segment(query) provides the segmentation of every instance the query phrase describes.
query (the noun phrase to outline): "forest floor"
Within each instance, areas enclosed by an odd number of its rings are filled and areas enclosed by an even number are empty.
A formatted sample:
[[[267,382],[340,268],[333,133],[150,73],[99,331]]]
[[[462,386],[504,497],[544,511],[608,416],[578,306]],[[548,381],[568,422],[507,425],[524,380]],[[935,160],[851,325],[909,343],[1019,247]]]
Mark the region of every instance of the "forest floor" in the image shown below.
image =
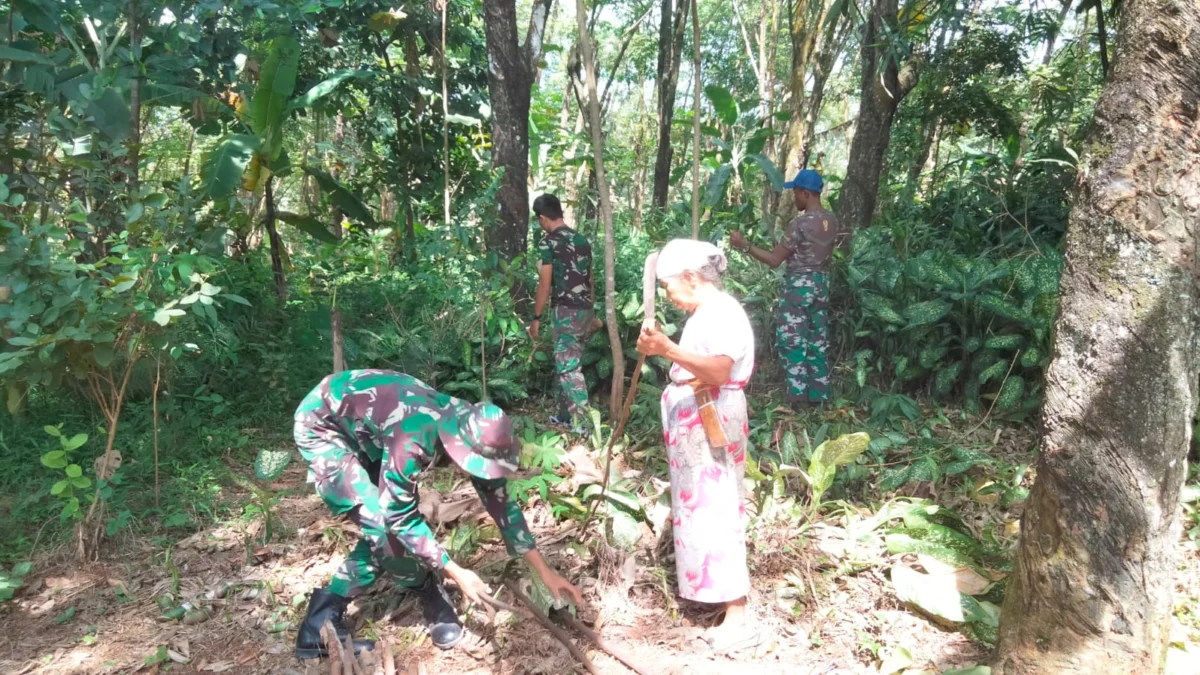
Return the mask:
[[[356,537],[352,526],[330,516],[304,482],[304,468],[294,462],[271,489],[276,498],[272,539],[263,545],[263,512],[244,506],[260,503],[264,496],[228,485],[223,498],[243,504],[243,516],[175,540],[130,536],[109,544],[98,562],[79,566],[66,550],[45,553],[15,600],[0,606],[0,672],[8,674],[75,673],[271,673],[306,675],[331,672],[329,661],[298,661],[291,655],[295,624],[302,616],[307,591],[326,582]],[[541,549],[560,572],[579,583],[587,601],[578,616],[641,664],[647,673],[681,674],[735,673],[821,675],[888,672],[881,661],[933,674],[986,662],[989,650],[960,633],[940,626],[904,606],[896,597],[887,572],[900,557],[879,552],[872,562],[830,566],[849,546],[832,524],[818,524],[801,539],[765,524],[751,534],[753,591],[749,602],[762,634],[761,643],[734,654],[715,654],[695,634],[714,620],[709,609],[676,599],[670,555],[647,526],[638,549],[628,553],[594,540],[582,546],[574,535],[577,522],[556,523],[544,505],[536,504],[525,510]],[[415,600],[382,579],[351,607],[361,635],[386,640],[402,674],[559,674],[583,671],[567,650],[530,616],[499,612],[493,625],[479,609],[467,616],[468,644],[444,653],[429,644]],[[1188,638],[1200,631],[1200,557],[1192,545],[1181,560],[1173,673],[1193,672],[1199,651]],[[486,519],[469,489],[439,480],[452,488],[440,495],[423,488],[422,505],[445,539],[452,524]],[[483,534],[467,559],[485,579],[499,580],[506,556],[499,540]],[[988,504],[956,505],[967,521],[1011,522],[1020,514]],[[1029,456],[1033,436],[1025,429],[1010,429],[996,451]],[[572,636],[604,674],[631,672],[578,635]],[[159,598],[189,601],[182,611]],[[171,610],[188,612],[172,620],[162,617]],[[499,596],[516,605],[505,590]]]

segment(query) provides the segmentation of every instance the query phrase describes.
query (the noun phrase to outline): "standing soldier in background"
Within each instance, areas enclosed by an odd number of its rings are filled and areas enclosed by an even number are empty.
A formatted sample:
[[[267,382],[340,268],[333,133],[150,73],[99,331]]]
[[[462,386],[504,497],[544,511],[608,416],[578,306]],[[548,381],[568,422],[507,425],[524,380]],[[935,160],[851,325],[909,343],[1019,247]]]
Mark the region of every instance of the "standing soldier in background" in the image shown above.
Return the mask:
[[[596,327],[593,309],[595,297],[592,269],[592,247],[586,238],[565,224],[561,202],[553,194],[543,194],[533,201],[533,211],[545,234],[539,246],[540,259],[539,276],[534,312],[530,325],[530,333],[535,341],[540,337],[540,318],[549,300],[552,307],[555,367],[558,383],[559,415],[550,419],[552,423],[569,425],[575,433],[583,433],[587,418],[588,397],[587,384],[581,369],[584,339]]]
[[[780,297],[780,308],[777,326],[777,347],[784,362],[788,385],[788,400],[796,410],[808,405],[821,406],[828,402],[830,382],[827,358],[829,301],[828,268],[838,231],[837,216],[824,208],[821,201],[823,178],[815,171],[806,169],[799,172],[793,180],[783,186],[792,189],[793,200],[801,212],[788,226],[781,241],[768,251],[749,245],[741,232],[731,231],[730,240],[733,247],[774,268],[787,261],[787,265]]]

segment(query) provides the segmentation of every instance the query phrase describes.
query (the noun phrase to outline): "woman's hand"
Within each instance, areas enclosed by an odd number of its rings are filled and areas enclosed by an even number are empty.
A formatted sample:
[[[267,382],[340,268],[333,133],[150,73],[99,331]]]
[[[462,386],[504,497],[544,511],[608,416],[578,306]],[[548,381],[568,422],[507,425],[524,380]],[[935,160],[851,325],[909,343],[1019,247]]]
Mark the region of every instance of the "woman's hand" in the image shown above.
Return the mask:
[[[490,590],[480,577],[470,570],[463,568],[452,561],[445,566],[446,573],[456,584],[467,599],[472,602],[481,605],[486,605],[482,597],[491,595]]]
[[[644,324],[637,342],[637,350],[641,353],[647,356],[666,356],[675,345],[671,340],[656,327],[646,327]]]

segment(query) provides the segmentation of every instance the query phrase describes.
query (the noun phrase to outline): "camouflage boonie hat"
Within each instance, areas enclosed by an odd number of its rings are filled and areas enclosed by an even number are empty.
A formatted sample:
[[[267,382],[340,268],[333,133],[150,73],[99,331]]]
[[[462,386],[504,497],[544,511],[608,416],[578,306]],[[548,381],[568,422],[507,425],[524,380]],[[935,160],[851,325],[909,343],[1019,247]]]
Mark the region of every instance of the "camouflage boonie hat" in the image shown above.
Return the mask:
[[[469,474],[478,478],[491,479],[508,477],[518,469],[521,446],[514,433],[511,420],[501,409],[492,404],[472,404],[464,402],[452,409],[450,414],[443,416],[439,436],[448,455],[461,468]]]

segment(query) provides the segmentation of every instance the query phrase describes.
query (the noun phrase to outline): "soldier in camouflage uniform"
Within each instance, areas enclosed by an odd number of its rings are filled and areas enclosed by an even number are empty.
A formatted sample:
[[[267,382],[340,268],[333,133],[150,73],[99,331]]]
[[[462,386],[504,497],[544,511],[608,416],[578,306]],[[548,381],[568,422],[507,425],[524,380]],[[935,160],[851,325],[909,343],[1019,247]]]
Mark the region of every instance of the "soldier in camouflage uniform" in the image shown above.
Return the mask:
[[[300,453],[309,463],[308,479],[334,515],[344,515],[360,526],[363,535],[325,589],[315,589],[297,639],[297,658],[313,658],[326,655],[319,632],[325,620],[332,620],[342,642],[350,632],[342,622],[347,603],[373,583],[380,571],[390,574],[398,585],[419,593],[433,643],[447,650],[462,638],[462,626],[447,596],[439,572],[453,578],[466,596],[475,601],[487,588],[475,574],[453,563],[418,510],[418,483],[437,459],[439,447],[466,473],[502,535],[510,555],[523,555],[557,596],[564,592],[579,600],[578,590],[548,567],[537,550],[519,507],[508,497],[506,477],[517,469],[520,447],[508,418],[499,408],[489,404],[472,404],[440,393],[411,376],[384,370],[353,370],[329,376],[304,398],[294,416],[294,435]],[[373,646],[369,641],[355,641],[356,650]]]
[[[533,210],[545,234],[539,246],[540,260],[539,281],[530,331],[535,340],[539,337],[541,315],[548,301],[551,305],[555,364],[558,383],[559,415],[551,421],[570,425],[575,431],[582,431],[587,418],[588,397],[587,384],[581,369],[584,341],[595,325],[591,246],[584,236],[565,225],[560,201],[553,194],[543,194],[534,201]]]
[[[830,384],[829,369],[827,360],[829,307],[828,268],[838,231],[837,215],[824,209],[821,202],[823,180],[816,171],[803,170],[784,186],[790,188],[797,208],[802,211],[788,226],[780,243],[769,251],[750,246],[740,232],[731,232],[731,245],[773,268],[787,262],[780,300],[780,309],[777,325],[777,347],[784,362],[788,385],[788,398],[795,406],[822,405],[828,401]]]

